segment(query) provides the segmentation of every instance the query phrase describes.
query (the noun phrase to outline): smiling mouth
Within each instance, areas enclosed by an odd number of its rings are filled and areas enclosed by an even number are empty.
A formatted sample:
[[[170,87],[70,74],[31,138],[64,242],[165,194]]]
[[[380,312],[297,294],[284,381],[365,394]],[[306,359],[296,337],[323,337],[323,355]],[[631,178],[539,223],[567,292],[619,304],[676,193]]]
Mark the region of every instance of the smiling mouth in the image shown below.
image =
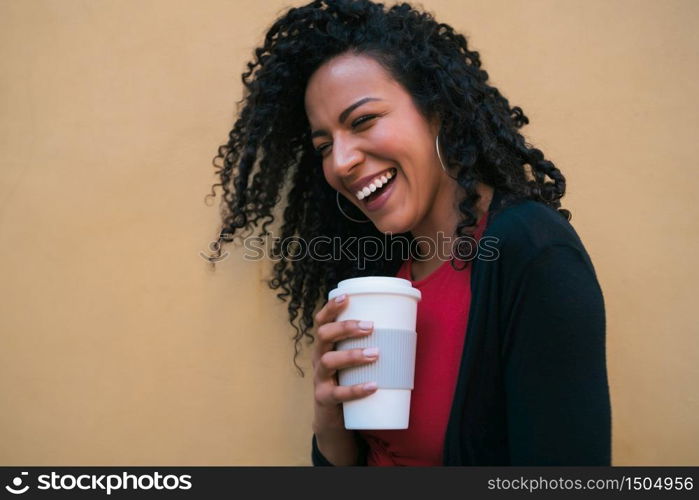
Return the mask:
[[[386,187],[393,183],[397,174],[397,168],[392,168],[388,170],[386,174],[379,176],[372,182],[360,191],[355,194],[358,200],[364,202],[365,204],[370,203],[381,195],[386,189]]]
[[[397,170],[394,169],[390,179],[387,179],[386,183],[382,185],[380,189],[377,188],[376,191],[372,192],[360,201],[362,205],[362,210],[373,212],[379,210],[386,205],[392,194],[395,189],[394,183],[397,176]]]

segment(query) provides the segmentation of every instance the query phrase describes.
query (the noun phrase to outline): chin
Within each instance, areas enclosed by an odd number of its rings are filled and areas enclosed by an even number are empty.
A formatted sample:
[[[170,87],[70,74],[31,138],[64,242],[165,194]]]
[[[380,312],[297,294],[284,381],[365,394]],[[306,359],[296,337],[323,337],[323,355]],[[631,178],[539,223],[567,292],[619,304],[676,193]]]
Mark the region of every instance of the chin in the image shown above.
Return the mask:
[[[390,233],[396,235],[402,233],[410,232],[410,228],[404,224],[398,223],[397,221],[385,220],[379,220],[373,223],[375,226],[381,233],[386,234]],[[385,218],[390,220],[390,217]]]

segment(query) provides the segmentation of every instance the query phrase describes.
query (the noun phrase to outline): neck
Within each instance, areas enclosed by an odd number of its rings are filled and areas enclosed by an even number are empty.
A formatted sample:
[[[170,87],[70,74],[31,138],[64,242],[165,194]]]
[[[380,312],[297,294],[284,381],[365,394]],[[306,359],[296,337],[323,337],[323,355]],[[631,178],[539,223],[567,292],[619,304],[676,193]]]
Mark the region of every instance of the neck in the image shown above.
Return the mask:
[[[455,230],[461,216],[458,204],[462,191],[459,185],[453,179],[446,177],[444,184],[435,197],[429,214],[411,232],[412,236],[420,241],[420,252],[427,255],[425,259],[413,261],[413,273],[427,274],[438,267],[445,260],[449,260],[451,246],[445,243],[455,238]],[[483,183],[478,183],[476,189],[480,197],[475,206],[477,220],[478,224],[488,210],[493,194],[493,188]]]

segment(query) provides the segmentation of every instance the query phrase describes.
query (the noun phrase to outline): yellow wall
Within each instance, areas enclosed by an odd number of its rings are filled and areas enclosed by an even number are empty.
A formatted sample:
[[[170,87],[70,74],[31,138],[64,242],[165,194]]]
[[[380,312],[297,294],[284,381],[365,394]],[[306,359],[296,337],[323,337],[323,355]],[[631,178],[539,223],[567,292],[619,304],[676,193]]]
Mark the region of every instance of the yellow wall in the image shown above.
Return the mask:
[[[300,379],[292,364],[292,333],[284,307],[262,281],[269,265],[244,261],[238,249],[212,273],[200,255],[218,230],[218,208],[202,202],[215,178],[211,161],[219,144],[225,142],[241,92],[240,74],[267,26],[284,7],[307,3],[294,1],[45,0],[0,0],[0,453],[0,464],[59,465],[297,465],[309,463],[312,389],[308,356],[301,362],[309,375]],[[564,201],[597,269],[608,311],[608,365],[613,407],[613,461],[615,465],[699,465],[699,341],[696,301],[699,272],[690,258],[699,254],[697,141],[699,5],[696,1],[580,0],[425,0],[423,6],[470,37],[495,85],[533,121],[523,132],[567,175],[569,192]]]

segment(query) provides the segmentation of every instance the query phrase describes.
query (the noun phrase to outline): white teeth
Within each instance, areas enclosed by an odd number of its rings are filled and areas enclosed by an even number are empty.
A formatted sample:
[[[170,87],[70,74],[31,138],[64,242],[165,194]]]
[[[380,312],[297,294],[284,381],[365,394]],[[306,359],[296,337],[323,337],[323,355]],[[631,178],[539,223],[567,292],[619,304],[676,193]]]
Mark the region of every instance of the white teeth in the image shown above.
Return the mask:
[[[361,190],[356,193],[357,199],[361,201],[372,193],[384,186],[393,176],[393,175],[390,171],[385,174],[378,177],[368,185]]]

